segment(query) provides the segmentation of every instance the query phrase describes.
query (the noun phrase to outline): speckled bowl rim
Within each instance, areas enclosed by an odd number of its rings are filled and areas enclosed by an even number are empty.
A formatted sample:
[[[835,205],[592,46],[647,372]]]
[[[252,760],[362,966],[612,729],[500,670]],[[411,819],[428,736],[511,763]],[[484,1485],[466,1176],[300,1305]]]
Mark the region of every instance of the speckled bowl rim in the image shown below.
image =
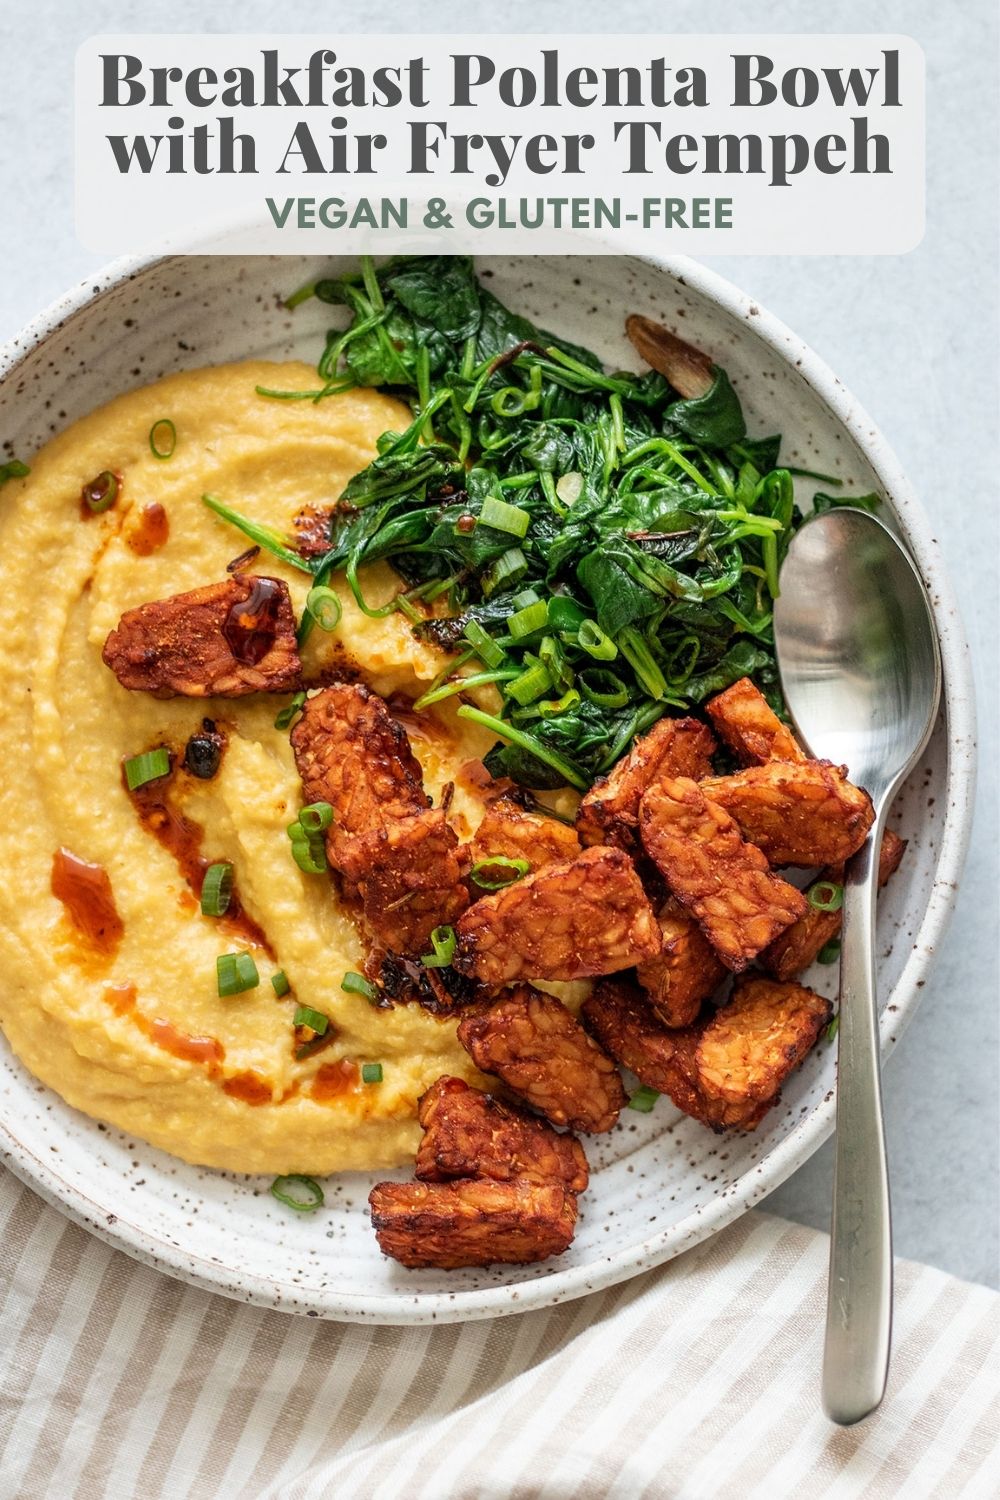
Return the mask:
[[[303,1298],[303,1288],[235,1266],[227,1267],[173,1245],[138,1222],[110,1214],[18,1139],[10,1121],[0,1118],[0,1161],[45,1200],[106,1242],[150,1266],[196,1286],[267,1307],[341,1321],[410,1325],[494,1317],[558,1304],[607,1287],[660,1264],[711,1236],[778,1187],[830,1137],[836,1123],[834,1090],[729,1191],[637,1245],[585,1265],[554,1271],[535,1281],[462,1292],[399,1292],[361,1296],[333,1291]],[[712,302],[742,323],[759,343],[792,368],[844,430],[876,475],[932,599],[942,656],[947,737],[946,810],[930,896],[906,962],[881,1017],[881,1056],[888,1056],[910,1021],[953,909],[971,830],[976,774],[975,709],[969,653],[958,608],[930,523],[890,447],[872,420],[820,357],[784,324],[723,277],[685,256],[631,256]],[[33,319],[0,349],[0,380],[6,380],[22,360],[86,306],[173,256],[122,257],[78,284]]]

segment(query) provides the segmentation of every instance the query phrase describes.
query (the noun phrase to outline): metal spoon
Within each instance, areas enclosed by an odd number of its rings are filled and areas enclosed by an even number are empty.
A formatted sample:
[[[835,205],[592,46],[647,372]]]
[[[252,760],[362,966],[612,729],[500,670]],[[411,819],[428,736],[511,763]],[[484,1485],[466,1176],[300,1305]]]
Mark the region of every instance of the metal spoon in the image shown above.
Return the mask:
[[[795,536],[784,563],[774,613],[775,640],[782,687],[797,730],[812,753],[848,767],[852,780],[870,793],[877,817],[865,843],[848,863],[844,882],[838,1063],[836,1157],[823,1383],[823,1407],[832,1421],[849,1426],[877,1408],[885,1390],[891,1341],[892,1261],[889,1195],[881,1101],[874,950],[876,878],[883,828],[892,798],[928,743],[942,690],[939,648],[929,601],[911,559],[884,525],[866,512],[840,507],[808,521]]]

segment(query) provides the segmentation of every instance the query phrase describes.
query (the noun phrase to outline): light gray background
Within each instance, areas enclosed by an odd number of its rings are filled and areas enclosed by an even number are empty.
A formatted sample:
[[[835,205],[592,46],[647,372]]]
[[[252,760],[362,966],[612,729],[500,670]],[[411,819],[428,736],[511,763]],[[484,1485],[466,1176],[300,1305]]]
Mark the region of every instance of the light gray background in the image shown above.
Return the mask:
[[[995,1286],[998,1272],[998,1145],[996,713],[997,601],[1000,560],[997,543],[997,294],[996,29],[994,0],[951,6],[917,0],[872,6],[865,0],[783,3],[683,0],[672,3],[559,4],[506,0],[502,7],[442,0],[418,14],[412,3],[322,4],[171,0],[167,3],[37,1],[3,5],[0,40],[5,76],[0,98],[0,224],[4,273],[0,281],[0,340],[97,264],[75,241],[72,214],[72,65],[75,48],[86,35],[129,31],[438,32],[559,30],[570,18],[575,31],[666,32],[905,32],[921,42],[927,58],[928,203],[926,240],[902,258],[714,258],[710,263],[753,295],[813,345],[877,420],[934,516],[965,615],[978,681],[982,754],[978,812],[970,856],[954,922],[916,1017],[887,1068],[885,1089],[897,1252]],[[802,1222],[827,1227],[833,1159],[828,1145],[768,1200],[768,1208]]]

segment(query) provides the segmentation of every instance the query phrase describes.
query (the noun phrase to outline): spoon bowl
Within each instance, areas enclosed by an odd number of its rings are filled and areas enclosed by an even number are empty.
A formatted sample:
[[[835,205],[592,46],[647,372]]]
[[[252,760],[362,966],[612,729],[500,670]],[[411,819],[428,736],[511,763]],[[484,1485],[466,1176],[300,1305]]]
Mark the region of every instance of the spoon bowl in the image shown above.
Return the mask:
[[[878,856],[891,797],[917,761],[931,734],[941,692],[940,653],[931,608],[916,568],[889,529],[867,512],[839,507],[807,522],[792,542],[780,575],[781,591],[774,610],[775,643],[782,686],[796,728],[811,753],[847,766],[853,781],[870,794],[876,815],[866,841],[848,863],[844,872],[838,1055],[836,1158],[822,1402],[830,1419],[847,1426],[876,1409],[885,1390],[891,1343],[892,1289],[891,1223],[880,1084],[874,946]]]

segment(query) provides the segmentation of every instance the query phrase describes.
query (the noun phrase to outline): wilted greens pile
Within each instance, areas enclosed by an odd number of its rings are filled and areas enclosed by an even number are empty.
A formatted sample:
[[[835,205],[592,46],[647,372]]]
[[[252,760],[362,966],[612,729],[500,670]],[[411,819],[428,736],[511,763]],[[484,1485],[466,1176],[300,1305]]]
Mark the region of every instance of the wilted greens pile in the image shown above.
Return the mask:
[[[421,701],[427,705],[478,683],[495,682],[504,699],[500,718],[466,705],[459,712],[495,730],[499,738],[487,768],[530,787],[587,786],[664,713],[686,709],[748,674],[779,708],[771,611],[782,558],[798,521],[790,471],[777,467],[780,437],[749,439],[738,400],[723,370],[713,368],[710,388],[699,399],[681,399],[660,373],[606,373],[597,357],[509,311],[477,279],[467,258],[428,257],[364,267],[356,276],[318,282],[297,295],[347,307],[353,316],[347,330],[331,332],[318,367],[322,385],[312,392],[261,392],[286,399],[317,399],[350,386],[378,386],[409,401],[415,418],[405,432],[383,434],[377,458],[347,484],[331,520],[330,551],[311,559],[222,506],[214,506],[252,537],[314,575],[318,586],[341,570],[366,615],[402,609],[418,634],[455,653],[445,673]],[[372,609],[364,598],[359,571],[376,560],[389,559],[406,587],[387,609]]]

